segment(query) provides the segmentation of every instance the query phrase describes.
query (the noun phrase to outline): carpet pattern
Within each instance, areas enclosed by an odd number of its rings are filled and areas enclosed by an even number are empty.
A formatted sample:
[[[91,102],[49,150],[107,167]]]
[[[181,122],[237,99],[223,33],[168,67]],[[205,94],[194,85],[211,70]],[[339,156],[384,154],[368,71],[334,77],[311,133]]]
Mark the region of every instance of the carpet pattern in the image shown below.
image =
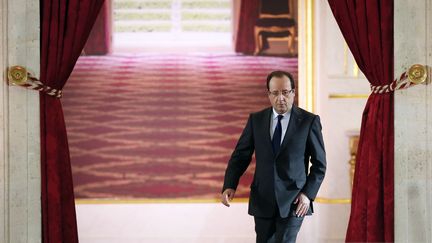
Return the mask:
[[[63,104],[69,141],[76,199],[132,199],[213,199],[219,197],[227,162],[246,122],[249,113],[263,109],[269,105],[265,87],[265,77],[271,70],[280,69],[290,71],[297,77],[297,59],[292,58],[243,56],[231,54],[203,54],[173,55],[142,54],[138,55],[81,56],[64,90]],[[247,197],[254,170],[253,162],[243,177],[237,190],[236,197]]]

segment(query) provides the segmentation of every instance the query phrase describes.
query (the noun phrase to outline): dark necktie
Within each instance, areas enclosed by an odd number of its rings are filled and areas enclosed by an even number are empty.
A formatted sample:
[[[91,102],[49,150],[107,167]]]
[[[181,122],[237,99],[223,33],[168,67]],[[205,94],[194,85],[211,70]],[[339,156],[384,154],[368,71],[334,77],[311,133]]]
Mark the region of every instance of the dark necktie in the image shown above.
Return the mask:
[[[278,115],[278,121],[276,127],[274,131],[272,143],[273,147],[274,154],[277,155],[280,149],[282,134],[282,129],[281,120],[283,117],[283,115]]]

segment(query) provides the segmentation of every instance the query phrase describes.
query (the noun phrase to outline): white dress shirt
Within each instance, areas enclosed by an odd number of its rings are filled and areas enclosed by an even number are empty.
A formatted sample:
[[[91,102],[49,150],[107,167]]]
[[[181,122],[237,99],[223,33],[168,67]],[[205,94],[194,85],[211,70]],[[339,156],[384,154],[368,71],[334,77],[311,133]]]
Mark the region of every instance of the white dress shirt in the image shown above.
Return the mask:
[[[290,111],[287,112],[283,114],[282,113],[283,117],[281,120],[282,130],[281,145],[283,141],[286,133],[290,118],[291,112],[291,108]],[[272,117],[271,115],[270,134],[272,140],[273,138],[274,130],[276,129],[278,118],[277,118],[279,114],[273,108]]]

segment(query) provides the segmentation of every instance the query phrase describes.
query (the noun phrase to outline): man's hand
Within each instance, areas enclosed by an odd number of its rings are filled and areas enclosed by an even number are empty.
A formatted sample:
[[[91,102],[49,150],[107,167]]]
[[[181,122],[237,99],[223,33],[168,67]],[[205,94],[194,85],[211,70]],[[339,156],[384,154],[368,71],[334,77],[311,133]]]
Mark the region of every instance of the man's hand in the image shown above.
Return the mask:
[[[298,217],[302,217],[306,215],[310,206],[310,199],[303,193],[301,191],[294,201],[294,204],[298,204],[296,210],[296,216]]]
[[[221,200],[222,204],[223,204],[228,207],[230,206],[229,202],[233,200],[235,194],[235,190],[233,189],[228,188],[226,189],[225,189],[223,193],[221,195]]]

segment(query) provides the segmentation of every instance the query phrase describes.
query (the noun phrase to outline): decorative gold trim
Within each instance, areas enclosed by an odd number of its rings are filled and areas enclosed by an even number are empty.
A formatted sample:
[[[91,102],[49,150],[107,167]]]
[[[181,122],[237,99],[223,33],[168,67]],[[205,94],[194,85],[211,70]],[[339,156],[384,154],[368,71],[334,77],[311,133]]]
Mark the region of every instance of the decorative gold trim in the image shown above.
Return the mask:
[[[262,18],[292,18],[292,15],[290,14],[281,14],[277,15],[269,14],[260,14],[259,17]]]
[[[306,0],[306,51],[306,93],[306,101],[305,108],[309,111],[314,112],[315,108],[315,93],[314,72],[314,61],[313,63],[314,57],[314,22],[313,24],[314,18],[314,9],[313,0]]]
[[[345,40],[344,43],[344,55],[343,59],[344,59],[343,63],[344,69],[344,75],[350,75],[351,77],[351,74],[348,73],[348,65],[349,49],[348,45]],[[358,66],[354,58],[353,57],[352,71],[352,76],[356,78],[360,77],[359,76],[360,71]]]
[[[343,63],[344,75],[348,75],[348,46],[345,40],[344,42],[344,58]]]
[[[350,181],[351,189],[353,188],[353,184],[355,171],[355,167],[357,152],[358,151],[359,137],[361,136],[357,135],[353,135],[349,136],[349,145],[350,155],[350,159],[348,162],[350,166],[349,172],[350,176]]]
[[[138,199],[75,199],[75,204],[79,205],[110,204],[156,204],[161,203],[172,204],[177,203],[181,204],[188,203],[220,203],[220,199],[215,198],[213,199],[189,199],[185,198],[171,199],[142,199],[136,198]],[[325,204],[347,204],[351,202],[351,199],[347,199],[335,198],[337,199],[317,197],[314,202]],[[247,198],[235,198],[231,203],[246,203],[250,200]]]
[[[362,98],[360,99],[368,98],[369,96],[369,94],[347,94],[339,93],[335,93],[333,94],[329,94],[329,98],[332,99],[338,99],[355,98]]]
[[[428,74],[426,66],[419,64],[415,64],[411,66],[408,71],[408,78],[411,82],[415,84],[419,84],[425,82],[427,79]]]
[[[313,201],[317,203],[328,204],[349,204],[351,203],[351,199],[347,198],[334,198],[336,199],[328,198],[324,198],[318,197]]]
[[[270,41],[287,41],[290,39],[287,37],[268,37],[267,40]]]
[[[216,198],[212,199],[199,199],[179,198],[175,199],[167,198],[152,199],[140,198],[134,199],[75,199],[75,204],[141,204],[164,203],[220,203],[220,199]],[[248,198],[236,198],[231,202],[235,203],[239,203],[248,202]]]
[[[359,77],[359,75],[360,71],[358,66],[356,62],[355,61],[354,59],[353,68],[353,76],[357,78]]]
[[[21,66],[13,66],[8,69],[8,79],[11,84],[17,85],[21,85],[25,84],[28,79],[28,74],[27,69]]]

